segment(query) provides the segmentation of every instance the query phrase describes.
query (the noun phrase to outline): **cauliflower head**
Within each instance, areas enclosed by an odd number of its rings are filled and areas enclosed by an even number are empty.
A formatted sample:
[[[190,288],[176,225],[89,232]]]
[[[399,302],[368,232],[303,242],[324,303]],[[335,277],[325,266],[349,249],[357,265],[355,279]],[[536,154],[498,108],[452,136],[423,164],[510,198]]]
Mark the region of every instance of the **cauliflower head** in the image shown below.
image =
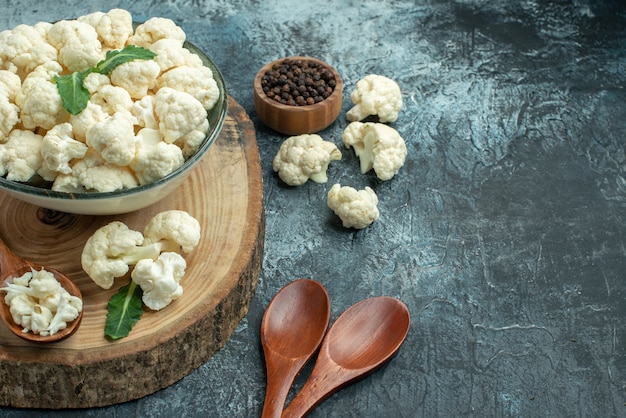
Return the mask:
[[[129,166],[138,178],[140,184],[149,184],[169,174],[181,166],[185,162],[181,148],[174,144],[169,144],[163,141],[158,130],[147,128],[143,128],[138,132],[137,137],[139,141],[138,150],[135,157]]]
[[[62,20],[53,24],[48,31],[48,42],[58,50],[58,62],[67,68],[70,72],[79,71],[84,71],[96,65],[103,57],[102,50],[102,46],[99,40],[98,35],[94,27],[85,22],[77,20]]]
[[[86,242],[81,255],[81,265],[83,269],[96,284],[104,289],[110,289],[114,282],[115,278],[123,276],[129,271],[130,266],[143,259],[153,259],[159,256],[159,248],[155,246],[143,246],[144,238],[141,232],[130,229],[127,225],[119,221],[114,221],[97,229]]]
[[[0,70],[0,143],[4,142],[4,141],[11,131],[19,121],[20,117],[19,118],[20,108],[15,104],[15,100],[21,89],[21,79],[15,74],[6,70]]]
[[[118,112],[101,122],[96,123],[89,128],[86,133],[86,144],[91,147],[101,155],[104,160],[112,164],[123,166],[128,166],[135,157],[138,142],[135,136],[134,127],[134,118],[130,112],[126,111],[124,112]]]
[[[362,190],[357,190],[351,187],[338,184],[334,184],[329,191],[327,195],[327,202],[328,206],[342,221],[342,225],[347,228],[362,229],[370,225],[379,218],[378,202],[378,198],[375,192],[369,186]]]
[[[41,153],[43,162],[49,170],[65,174],[69,174],[73,171],[69,164],[74,159],[78,159],[82,158],[86,155],[88,148],[84,143],[77,141],[73,138],[72,125],[69,123],[63,123],[56,126],[49,130],[43,138]]]
[[[14,103],[16,98],[22,87],[22,82],[19,76],[9,71],[5,70],[0,70],[0,97],[6,97],[10,103]]]
[[[208,128],[207,112],[203,107],[202,103],[190,94],[167,87],[163,87],[158,90],[155,96],[155,114],[159,122],[159,129],[166,142],[170,143],[181,142],[186,143],[189,139],[188,135],[192,135],[196,130],[203,138]]]
[[[155,102],[154,95],[147,95],[141,99],[134,102],[131,108],[131,114],[135,117],[137,121],[137,125],[144,128],[154,129],[158,131],[159,127],[158,121],[156,120],[154,104]]]
[[[360,121],[369,116],[377,115],[380,123],[395,122],[402,107],[402,97],[400,89],[397,83],[391,79],[384,76],[372,74],[366,76],[357,82],[354,90],[351,94],[351,99],[354,105],[346,114],[349,121]]]
[[[69,113],[64,109],[61,97],[58,92],[57,87],[54,81],[54,77],[62,72],[62,68],[60,64],[54,61],[50,61],[38,67],[26,77],[22,85],[22,88],[15,98],[15,102],[21,110],[20,114],[22,125],[27,129],[34,130],[37,128],[42,128],[46,130],[52,129],[55,125],[69,121]]]
[[[137,26],[133,35],[128,39],[127,44],[131,44],[150,49],[153,44],[161,39],[171,39],[175,40],[182,46],[186,38],[184,31],[171,19],[160,17],[154,17],[147,20],[143,23]]]
[[[85,157],[76,161],[71,164],[72,172],[69,174],[59,174],[54,180],[51,190],[67,192],[86,192],[90,191],[107,192],[132,188],[138,186],[138,181],[131,169],[126,166],[121,166],[109,163],[102,158],[94,149],[88,149]]]
[[[174,68],[182,66],[197,67],[203,66],[203,62],[199,56],[186,49],[180,41],[174,38],[165,38],[157,41],[148,48],[157,55],[154,59],[161,69],[162,73],[164,73]]]
[[[405,163],[407,152],[406,143],[396,130],[382,123],[366,122],[365,123],[356,121],[349,124],[343,132],[342,137],[344,144],[347,148],[353,148],[360,161],[361,173],[365,174],[373,168],[379,180],[389,180],[394,177]]]
[[[131,274],[132,280],[143,290],[142,300],[147,307],[153,310],[160,310],[168,305],[183,294],[183,287],[179,284],[185,273],[186,265],[185,259],[179,254],[175,252],[164,252],[158,256],[157,260],[147,259],[140,260],[135,266]]]
[[[86,134],[90,127],[97,123],[105,121],[110,115],[104,111],[102,107],[90,101],[89,101],[86,108],[83,111],[76,115],[70,115],[69,122],[72,126],[73,133],[75,139],[81,142],[86,142]]]
[[[185,211],[179,210],[167,210],[159,213],[152,218],[146,225],[144,229],[144,236],[147,244],[159,244],[164,252],[175,252],[179,253],[181,250],[187,253],[191,252],[199,243],[201,235],[201,227],[199,221]]]
[[[57,61],[58,52],[56,48],[48,43],[47,38],[47,34],[48,24],[38,23],[37,25],[31,26],[23,24],[17,26],[11,30],[7,30],[0,32],[0,70],[6,70],[11,72],[23,79],[38,66],[50,61]]]
[[[43,141],[43,137],[29,130],[14,129],[9,135],[5,143],[0,144],[0,176],[6,175],[7,180],[22,182],[27,182],[36,174],[42,170],[42,164],[41,149]]]
[[[107,84],[101,84],[92,95],[90,101],[91,102],[101,107],[104,112],[111,116],[117,113],[124,112],[130,112],[133,105],[133,101],[129,92],[124,88]],[[87,79],[91,77],[90,75]]]
[[[104,49],[121,49],[125,46],[128,39],[133,34],[132,15],[126,10],[117,8],[112,9],[107,12],[96,12],[82,16],[77,18],[78,21],[86,23],[93,26]]]
[[[131,277],[145,291],[155,291],[158,296],[165,287],[155,284],[154,279],[162,280],[164,275],[176,279],[176,285],[184,273],[185,261],[180,254],[181,249],[186,252],[192,251],[199,242],[201,229],[199,222],[185,211],[172,210],[159,213],[152,218],[145,227],[144,234],[131,229],[121,221],[113,221],[97,229],[87,241],[81,255],[81,264],[83,269],[96,284],[105,289],[109,289],[113,285],[115,278],[123,276],[130,270],[130,266],[135,265]],[[176,286],[167,294],[175,295]],[[183,269],[178,273],[180,265]],[[153,286],[148,289],[143,286]]]
[[[15,126],[19,121],[19,107],[16,105],[10,102],[8,98],[0,95],[0,143],[4,143],[6,139]]]
[[[305,183],[310,179],[318,183],[323,183],[328,182],[327,171],[330,161],[341,160],[341,153],[335,144],[325,140],[317,134],[301,134],[303,135],[294,136],[287,138],[282,144],[278,152],[273,161],[273,169],[286,184],[293,186],[301,185]]]
[[[111,83],[116,86],[124,88],[129,94],[132,99],[141,99],[147,95],[148,91],[154,88],[157,83],[157,78],[161,71],[159,65],[153,61],[135,60],[120,65],[113,70],[110,75]]]
[[[179,66],[168,71],[160,76],[158,82],[158,88],[170,87],[190,94],[202,103],[203,107],[207,110],[212,109],[220,98],[220,91],[211,71],[208,67],[202,66]]]

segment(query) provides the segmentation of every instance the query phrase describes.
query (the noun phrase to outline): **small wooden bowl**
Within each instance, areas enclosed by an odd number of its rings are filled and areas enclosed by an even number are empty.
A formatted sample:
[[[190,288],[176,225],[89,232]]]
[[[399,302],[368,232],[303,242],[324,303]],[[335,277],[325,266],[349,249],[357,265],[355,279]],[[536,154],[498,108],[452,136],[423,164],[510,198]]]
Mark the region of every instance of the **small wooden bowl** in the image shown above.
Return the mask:
[[[76,319],[68,323],[66,327],[52,335],[46,336],[42,336],[31,331],[27,332],[22,332],[23,328],[14,322],[9,306],[5,301],[6,291],[0,291],[0,314],[8,329],[17,336],[25,340],[37,343],[46,343],[59,341],[68,337],[74,333],[79,327],[83,314],[83,309]],[[46,270],[52,273],[66,291],[72,295],[82,299],[82,295],[77,285],[63,275],[51,268],[46,268]],[[26,267],[7,277],[2,283],[3,288],[7,283],[11,283],[15,277],[19,277],[26,272],[30,271],[30,267]]]
[[[261,121],[271,128],[281,133],[289,135],[311,134],[323,130],[335,121],[342,107],[342,96],[343,84],[339,73],[327,63],[312,57],[296,56],[283,58],[269,63],[260,69],[254,80],[254,102],[256,111]],[[265,94],[261,85],[261,80],[267,71],[277,64],[281,63],[286,60],[301,60],[320,64],[333,73],[336,84],[331,95],[322,101],[311,105],[305,105],[299,106],[282,104],[270,98]]]

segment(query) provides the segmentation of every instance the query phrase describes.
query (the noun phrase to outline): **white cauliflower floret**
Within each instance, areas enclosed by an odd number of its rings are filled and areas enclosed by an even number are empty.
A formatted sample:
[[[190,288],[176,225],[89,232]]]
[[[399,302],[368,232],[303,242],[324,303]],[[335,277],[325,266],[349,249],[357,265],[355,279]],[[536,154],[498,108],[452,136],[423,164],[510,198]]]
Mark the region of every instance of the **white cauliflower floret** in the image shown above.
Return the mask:
[[[343,142],[347,148],[353,147],[360,160],[361,172],[364,174],[373,169],[380,180],[388,180],[398,173],[399,169],[404,165],[407,153],[406,145],[404,140],[395,129],[381,123],[365,122],[352,122],[347,126],[342,135]]]
[[[89,192],[93,191],[102,192],[109,192],[113,191],[133,188],[138,186],[138,182],[134,174],[130,168],[125,166],[123,167],[106,162],[95,150],[89,149],[84,158],[78,160],[72,164],[72,174],[60,174],[55,178],[51,189],[55,191],[72,192]]]
[[[49,170],[65,174],[69,174],[73,171],[69,164],[74,159],[79,159],[84,157],[88,149],[84,143],[77,141],[73,138],[72,125],[69,123],[64,123],[55,126],[47,132],[43,139],[41,151],[43,162]]]
[[[157,79],[161,70],[158,64],[154,61],[136,60],[121,64],[114,69],[110,75],[111,83],[116,86],[124,88],[130,95],[134,99],[140,99],[147,95],[148,91],[154,88],[157,83]]]
[[[52,312],[46,307],[36,303],[33,307],[30,320],[30,329],[33,333],[38,334],[43,334],[49,329],[50,323],[54,316]]]
[[[28,332],[30,329],[33,309],[34,309],[36,302],[25,293],[18,293],[8,301],[9,295],[7,295],[5,301],[10,307],[10,312],[14,322],[22,327],[24,332]]]
[[[80,184],[86,191],[109,192],[119,190],[129,189],[139,186],[138,181],[130,168],[118,166],[113,164],[106,163],[101,165],[90,167],[80,173],[78,180]],[[79,163],[83,161],[79,159]]]
[[[190,137],[187,136],[198,130],[203,135],[208,129],[207,111],[204,108],[201,102],[188,93],[178,91],[168,87],[165,87],[158,90],[155,96],[155,114],[159,122],[159,129],[166,142],[170,143],[181,142],[185,145]]]
[[[51,320],[49,325],[46,330],[41,332],[41,335],[52,335],[67,327],[67,324],[77,318],[82,310],[83,306],[82,300],[78,297],[71,295],[67,292],[63,292],[60,296],[59,304],[57,308],[56,312]]]
[[[198,244],[201,236],[201,228],[199,222],[187,212],[180,210],[170,210],[159,213],[150,220],[144,229],[144,236],[147,244],[159,244],[164,252],[175,252],[179,253],[181,250],[187,253],[191,252]]]
[[[8,285],[8,292],[5,300],[10,303],[13,297],[21,293],[28,295],[30,297],[38,299],[43,299],[51,294],[58,293],[63,290],[62,286],[56,279],[52,273],[45,270],[36,270],[31,268],[31,270],[18,278],[14,279],[12,283]]]
[[[19,107],[16,105],[10,102],[8,98],[0,95],[0,143],[4,142],[19,120]]]
[[[74,38],[65,43],[63,47],[59,52],[58,57],[58,62],[65,66],[70,72],[79,72],[84,71],[94,66],[100,61],[102,57],[98,41],[92,42],[91,44],[87,43],[81,38]]]
[[[206,132],[208,131],[209,125],[208,119],[206,120],[196,129],[185,135],[180,138],[174,143],[182,149],[184,157],[187,158],[194,154],[198,149],[203,140],[206,138]]]
[[[141,99],[134,102],[131,108],[131,112],[137,121],[137,125],[143,128],[146,128],[158,130],[160,125],[156,119],[154,105],[154,95],[147,95]]]
[[[0,32],[0,69],[9,71],[16,74],[22,79],[35,68],[44,63],[50,61],[56,61],[58,51],[46,41],[46,26],[42,24],[38,24],[34,26],[30,26],[23,24],[17,26],[11,30]]]
[[[101,12],[96,12],[79,17],[76,20],[87,23],[93,26],[103,47],[110,50],[124,48],[128,39],[133,33],[132,16],[127,10],[116,8],[105,13]]]
[[[86,134],[86,144],[91,147],[101,155],[104,160],[112,164],[123,166],[127,166],[134,159],[137,148],[137,141],[134,131],[134,118],[130,112],[119,112],[101,122],[96,123],[89,128]]]
[[[103,84],[91,96],[90,101],[94,104],[100,106],[103,111],[110,115],[127,111],[130,111],[133,105],[133,101],[128,91],[121,87]]]
[[[384,76],[374,74],[370,74],[357,82],[354,90],[351,94],[351,99],[354,105],[347,113],[348,120],[353,121],[360,121],[371,115],[377,115],[380,123],[391,122],[395,122],[402,107],[402,97],[400,89],[396,82]]]
[[[376,194],[369,186],[362,190],[357,190],[351,187],[346,186],[342,187],[339,183],[332,186],[327,195],[327,204],[342,221],[344,227],[349,228],[362,229],[370,225],[379,218],[378,202],[378,198]]]
[[[77,115],[70,115],[69,122],[72,126],[73,133],[75,139],[81,142],[86,142],[86,134],[90,127],[97,123],[105,121],[110,116],[102,108],[102,107],[90,101],[89,101],[86,108]]]
[[[17,95],[21,90],[21,86],[22,82],[19,76],[9,71],[5,70],[0,70],[0,96],[3,96],[7,98],[9,102],[14,103]]]
[[[193,96],[202,103],[204,108],[208,110],[212,109],[220,98],[220,91],[211,71],[208,67],[203,66],[197,67],[183,66],[179,66],[168,71],[160,76],[158,80],[158,84],[159,88],[168,87],[191,94]]]
[[[171,19],[160,17],[154,17],[137,26],[133,35],[128,39],[127,44],[131,44],[143,47],[148,48],[160,39],[169,39],[176,40],[182,46],[186,38],[184,31]]]
[[[123,276],[129,271],[131,265],[135,265],[139,260],[157,258],[160,252],[158,246],[143,246],[144,238],[141,232],[130,229],[127,225],[119,221],[114,221],[97,229],[86,242],[81,255],[81,264],[83,269],[96,284],[104,289],[110,289],[114,282],[115,278]]]
[[[63,20],[53,24],[48,31],[48,41],[52,45],[59,51],[57,60],[71,72],[80,71],[84,71],[96,65],[103,57],[102,50],[102,46],[98,38],[98,34],[92,25],[76,20]]]
[[[286,184],[293,186],[301,185],[305,183],[310,179],[318,183],[323,183],[328,182],[327,171],[330,161],[341,160],[341,153],[335,144],[328,141],[324,141],[318,134],[301,134],[303,135],[293,136],[288,138],[282,143],[280,148],[273,161],[273,169]]]
[[[0,143],[4,142],[11,131],[19,121],[19,114],[20,110],[18,106],[14,103],[17,95],[21,90],[21,79],[15,74],[6,70],[0,70]]]
[[[14,129],[9,135],[5,143],[0,144],[0,176],[6,175],[7,180],[22,182],[27,182],[36,174],[41,170],[42,164],[41,149],[43,141],[43,137],[29,130]]]
[[[36,270],[31,268],[31,271],[25,273],[21,276],[14,278],[13,282],[0,289],[7,291],[5,302],[9,305],[13,320],[23,328],[23,332],[31,332],[44,336],[56,334],[60,330],[66,328],[67,323],[76,319],[82,310],[82,300],[78,297],[69,294],[67,290],[63,288],[52,273],[44,269]]]
[[[200,57],[182,46],[184,45],[178,40],[169,38],[165,38],[157,41],[148,48],[156,54],[154,61],[158,64],[161,69],[161,72],[164,73],[173,68],[182,66],[195,67],[202,67],[203,63]]]
[[[136,265],[131,274],[132,280],[143,290],[142,300],[147,307],[153,310],[160,310],[168,305],[183,294],[183,287],[179,284],[184,275],[186,267],[186,261],[181,255],[175,252],[163,252],[156,260],[148,259],[140,260]]]
[[[138,151],[134,159],[129,166],[134,172],[138,179],[140,184],[149,184],[169,174],[178,168],[184,163],[184,159],[182,151],[177,145],[164,142],[158,130],[147,128],[143,128],[138,132],[137,137],[139,141]]]
[[[83,268],[96,284],[105,289],[109,289],[113,284],[115,278],[125,275],[132,265],[137,265],[135,269],[139,266],[140,260],[156,260],[163,253],[180,253],[181,249],[186,252],[192,251],[199,244],[201,230],[199,222],[185,211],[171,210],[156,214],[148,223],[143,233],[129,229],[127,225],[119,221],[114,221],[99,228],[86,242],[81,257],[81,263]]]
[[[111,85],[111,81],[107,75],[98,73],[96,72],[92,72],[86,76],[83,80],[83,85],[89,92],[92,95],[100,91],[103,86]]]
[[[33,130],[39,127],[48,130],[58,124],[69,120],[69,113],[65,110],[55,82],[53,78],[63,70],[59,63],[51,61],[38,67],[26,77],[22,85],[22,88],[15,98],[15,102],[21,110],[21,121],[24,128]]]

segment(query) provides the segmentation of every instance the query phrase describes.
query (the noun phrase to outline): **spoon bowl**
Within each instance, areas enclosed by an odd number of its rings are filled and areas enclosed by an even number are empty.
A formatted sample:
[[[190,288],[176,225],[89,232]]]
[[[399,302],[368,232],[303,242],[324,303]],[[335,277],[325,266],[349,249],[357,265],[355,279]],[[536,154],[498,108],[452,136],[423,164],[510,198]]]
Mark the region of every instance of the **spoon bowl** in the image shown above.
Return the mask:
[[[321,345],[316,363],[308,379],[301,390],[283,412],[282,417],[304,417],[324,400],[342,388],[363,378],[378,369],[396,354],[407,336],[410,325],[410,317],[408,309],[404,303],[397,299],[385,296],[381,296],[363,300],[350,307],[337,319],[328,332]]]
[[[286,285],[274,296],[264,314],[261,325],[260,335],[265,358],[267,374],[267,388],[262,417],[280,417],[288,392],[295,378],[307,362],[318,350],[328,327],[330,316],[330,304],[327,292],[323,286],[317,282],[309,279],[298,279]]]
[[[67,276],[55,269],[43,266],[24,259],[20,257],[10,250],[2,240],[0,240],[0,277],[3,277],[1,287],[5,287],[15,279],[30,271],[32,269],[39,270],[43,269],[53,274],[62,287],[72,295],[83,299],[80,290],[76,284]],[[25,340],[38,343],[46,343],[59,341],[68,337],[77,330],[82,319],[83,314],[82,309],[77,318],[67,324],[66,328],[62,329],[52,335],[44,336],[30,332],[23,332],[22,327],[14,322],[9,305],[4,301],[5,293],[3,290],[0,294],[0,315],[10,331],[17,336]]]

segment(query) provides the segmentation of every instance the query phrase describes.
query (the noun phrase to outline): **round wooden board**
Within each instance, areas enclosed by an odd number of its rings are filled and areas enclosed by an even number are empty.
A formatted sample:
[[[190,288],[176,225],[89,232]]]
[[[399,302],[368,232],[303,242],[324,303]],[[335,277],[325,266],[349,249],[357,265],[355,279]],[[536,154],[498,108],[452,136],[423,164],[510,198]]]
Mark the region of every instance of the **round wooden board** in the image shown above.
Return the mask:
[[[84,297],[84,316],[79,330],[72,336],[58,343],[40,345],[27,342],[14,335],[4,326],[0,326],[0,405],[33,408],[79,408],[109,405],[142,397],[174,383],[208,360],[228,340],[247,311],[256,289],[262,261],[265,226],[264,221],[261,168],[253,125],[242,107],[230,97],[228,116],[220,136],[183,186],[168,197],[146,209],[122,215],[108,216],[73,215],[46,210],[14,199],[0,192],[0,235],[8,246],[25,258],[64,271],[79,285]],[[107,301],[130,277],[119,278],[111,290],[103,290],[95,285],[81,269],[80,260],[83,245],[96,229],[114,220],[120,220],[133,229],[141,231],[149,219],[158,212],[171,209],[185,210],[198,219],[202,227],[202,240],[194,251],[186,256],[188,267],[182,282],[184,295],[159,312],[145,312],[128,337],[113,342],[104,336]]]

